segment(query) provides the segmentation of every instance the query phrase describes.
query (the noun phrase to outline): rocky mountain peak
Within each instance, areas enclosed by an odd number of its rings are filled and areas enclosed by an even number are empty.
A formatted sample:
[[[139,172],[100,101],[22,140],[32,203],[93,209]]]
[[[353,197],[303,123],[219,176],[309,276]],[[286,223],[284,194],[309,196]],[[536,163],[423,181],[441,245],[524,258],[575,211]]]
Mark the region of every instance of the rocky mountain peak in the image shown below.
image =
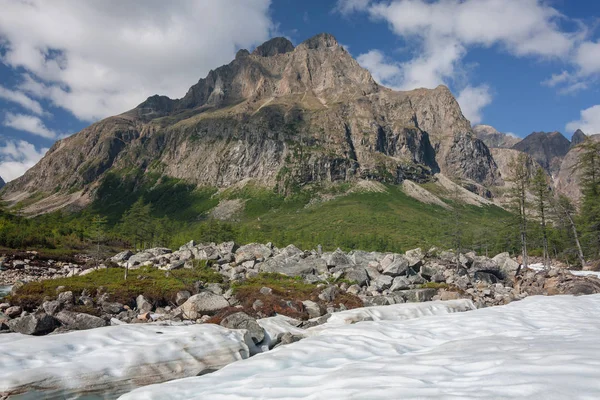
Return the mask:
[[[64,140],[57,142],[42,160],[22,177],[10,183],[3,193],[5,198],[20,198],[36,191],[55,194],[69,204],[78,196],[89,202],[107,172],[128,170],[155,172],[200,186],[227,187],[246,180],[285,191],[290,187],[300,187],[311,183],[368,179],[400,184],[404,179],[419,181],[429,180],[436,172],[485,184],[494,184],[498,178],[497,168],[487,146],[475,137],[455,98],[446,86],[401,92],[380,87],[365,69],[329,34],[319,34],[295,47],[285,38],[276,38],[266,42],[251,53],[241,49],[233,61],[211,71],[190,88],[183,98],[175,99],[154,95],[134,109],[119,116],[105,119]],[[53,198],[52,208],[59,203]]]
[[[560,169],[560,166],[564,157],[568,152],[571,144],[569,140],[559,132],[555,131],[553,132],[534,132],[512,147],[512,148],[526,153],[530,155],[548,172],[554,177]]]
[[[477,125],[472,128],[477,137],[483,141],[489,148],[510,148],[516,144],[521,140],[515,136],[500,132],[493,127],[489,125]]]
[[[587,136],[582,130],[578,129],[577,129],[573,135],[571,141],[571,147],[574,147],[582,143],[586,140]]]
[[[320,33],[304,41],[300,46],[305,46],[309,49],[315,49],[333,47],[338,47],[339,43],[333,35],[326,33]]]
[[[284,54],[290,52],[294,50],[294,46],[287,38],[281,37],[277,37],[272,39],[271,39],[259,46],[254,50],[252,54],[257,56],[264,57],[271,57],[280,54]]]

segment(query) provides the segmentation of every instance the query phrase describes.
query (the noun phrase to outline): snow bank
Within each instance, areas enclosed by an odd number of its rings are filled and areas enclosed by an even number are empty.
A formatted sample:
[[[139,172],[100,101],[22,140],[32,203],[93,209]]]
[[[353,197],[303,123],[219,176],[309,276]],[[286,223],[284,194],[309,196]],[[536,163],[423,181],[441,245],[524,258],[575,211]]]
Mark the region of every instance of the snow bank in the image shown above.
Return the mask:
[[[595,277],[600,279],[600,272],[596,271],[570,271],[573,275],[586,277],[584,276],[590,276]]]
[[[170,326],[135,325],[117,326],[39,337],[10,334],[0,335],[2,354],[0,358],[0,395],[27,393],[13,398],[33,399],[96,398],[113,398],[141,386],[212,371],[249,356],[248,347],[244,340],[244,331],[229,330],[216,325]]]
[[[544,297],[536,296],[504,306],[402,321],[373,321],[332,327],[299,342],[230,365],[212,374],[145,387],[123,396],[122,400],[180,399],[349,399],[599,399],[600,392],[600,295],[577,297],[566,296]]]

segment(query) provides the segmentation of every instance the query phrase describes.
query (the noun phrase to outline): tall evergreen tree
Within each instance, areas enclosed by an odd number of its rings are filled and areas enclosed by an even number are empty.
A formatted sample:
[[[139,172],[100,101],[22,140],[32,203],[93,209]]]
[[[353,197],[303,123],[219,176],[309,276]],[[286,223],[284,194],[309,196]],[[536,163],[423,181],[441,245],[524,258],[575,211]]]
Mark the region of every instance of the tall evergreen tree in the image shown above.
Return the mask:
[[[145,204],[141,196],[122,217],[121,229],[124,236],[130,240],[135,249],[143,249],[148,245],[152,239],[154,230],[152,225],[151,204]]]
[[[532,163],[530,157],[526,153],[521,153],[512,159],[509,165],[509,176],[507,180],[512,184],[509,194],[511,205],[517,217],[521,244],[522,260],[523,267],[527,268],[528,262],[527,234],[528,220],[528,206],[527,195],[530,178],[530,167]]]
[[[583,150],[580,156],[579,162],[576,166],[580,173],[580,178],[582,193],[580,212],[580,216],[583,229],[583,240],[588,250],[588,255],[593,258],[600,257],[600,142],[596,142],[591,140],[588,140],[579,146]]]
[[[550,195],[551,193],[547,175],[541,167],[538,167],[535,172],[531,181],[531,192],[533,193],[535,200],[535,209],[540,225],[543,253],[544,265],[547,265],[550,257],[548,249],[548,240],[547,219],[548,209],[550,201]]]

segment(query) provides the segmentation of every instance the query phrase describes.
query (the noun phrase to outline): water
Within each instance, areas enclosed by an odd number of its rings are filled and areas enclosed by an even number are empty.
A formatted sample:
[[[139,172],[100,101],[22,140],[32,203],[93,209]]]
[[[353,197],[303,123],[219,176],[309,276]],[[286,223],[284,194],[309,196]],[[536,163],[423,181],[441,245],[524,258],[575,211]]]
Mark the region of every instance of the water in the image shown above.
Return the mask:
[[[1,299],[7,295],[10,294],[12,286],[0,286],[0,299]]]

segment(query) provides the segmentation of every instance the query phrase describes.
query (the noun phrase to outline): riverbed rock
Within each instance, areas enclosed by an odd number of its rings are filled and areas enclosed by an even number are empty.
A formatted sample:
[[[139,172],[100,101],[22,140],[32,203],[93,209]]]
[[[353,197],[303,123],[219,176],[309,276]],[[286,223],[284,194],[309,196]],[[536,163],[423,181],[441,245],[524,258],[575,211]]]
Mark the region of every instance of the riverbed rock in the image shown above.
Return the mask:
[[[203,291],[191,297],[179,308],[181,309],[183,318],[191,320],[195,320],[199,318],[203,315],[211,315],[224,308],[229,307],[229,303],[222,295],[218,295],[208,291]]]
[[[246,329],[249,333],[254,343],[257,344],[263,341],[265,336],[263,328],[259,325],[255,319],[243,312],[237,312],[226,317],[221,321],[220,325],[227,328],[232,329]]]
[[[64,310],[56,314],[55,318],[59,321],[66,327],[71,330],[84,330],[98,328],[103,327],[107,325],[106,321],[102,318],[88,314],[84,313],[73,312]]]
[[[50,333],[60,325],[58,321],[53,317],[44,313],[38,314],[29,314],[25,316],[10,320],[7,324],[11,331],[28,335],[44,335]]]

